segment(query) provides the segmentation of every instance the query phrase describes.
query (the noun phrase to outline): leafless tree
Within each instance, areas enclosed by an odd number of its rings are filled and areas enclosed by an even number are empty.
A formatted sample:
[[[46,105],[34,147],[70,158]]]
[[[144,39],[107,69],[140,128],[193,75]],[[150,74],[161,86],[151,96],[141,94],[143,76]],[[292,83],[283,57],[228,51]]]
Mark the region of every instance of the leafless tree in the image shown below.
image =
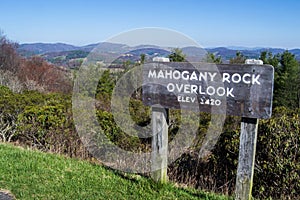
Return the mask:
[[[6,39],[7,38],[0,33],[0,69],[3,70],[7,70],[12,72],[15,73],[17,72],[20,65],[21,59],[21,57],[17,54],[16,50],[17,44],[13,43]]]

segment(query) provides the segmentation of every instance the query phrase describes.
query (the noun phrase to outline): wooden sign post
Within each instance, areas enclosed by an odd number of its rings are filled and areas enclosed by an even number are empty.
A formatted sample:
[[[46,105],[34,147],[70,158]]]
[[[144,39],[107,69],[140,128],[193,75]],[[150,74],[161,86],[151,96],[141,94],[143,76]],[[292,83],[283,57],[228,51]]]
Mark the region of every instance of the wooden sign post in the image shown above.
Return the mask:
[[[258,124],[259,119],[253,118],[245,118],[243,117],[241,121],[241,128],[240,139],[239,154],[238,167],[237,172],[235,192],[235,200],[251,200],[252,196],[252,191],[254,171],[255,158],[257,138]],[[246,60],[246,64],[262,64],[264,63],[259,63],[255,60]]]
[[[168,160],[167,162],[168,152],[168,109],[153,106],[152,109],[152,129],[153,133],[152,140],[152,146],[151,144],[152,149],[151,156],[151,176],[154,180],[158,182],[165,183],[168,181],[167,172]]]
[[[251,198],[252,188],[253,184],[254,166],[256,146],[257,137],[258,119],[252,118],[242,118],[241,127],[240,139],[239,156],[237,175],[236,179],[235,198],[237,200],[250,200]]]
[[[200,112],[206,112],[214,114],[234,115],[242,117],[241,128],[239,161],[237,174],[236,187],[236,199],[247,199],[251,198],[251,193],[254,168],[254,163],[257,133],[258,119],[265,119],[271,117],[274,79],[274,68],[270,65],[262,65],[259,63],[249,63],[240,65],[196,63],[178,63],[174,62],[164,63],[155,62],[157,63],[148,63],[143,66],[143,103],[149,106],[153,106],[152,113],[153,141],[152,144],[152,160],[153,178],[158,181],[165,182],[167,179],[166,173],[167,165],[168,138],[167,133],[167,120],[168,116],[166,108],[194,110],[198,107]],[[156,105],[160,105],[159,109]],[[160,169],[159,173],[156,169]]]

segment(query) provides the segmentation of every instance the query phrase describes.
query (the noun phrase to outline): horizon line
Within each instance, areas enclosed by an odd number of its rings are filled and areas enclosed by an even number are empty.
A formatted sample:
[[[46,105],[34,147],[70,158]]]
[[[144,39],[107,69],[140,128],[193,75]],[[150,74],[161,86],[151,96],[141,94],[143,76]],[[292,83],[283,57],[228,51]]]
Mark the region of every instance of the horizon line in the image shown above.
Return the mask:
[[[270,47],[271,46],[252,46],[234,45],[222,45],[210,46],[206,46],[202,45],[204,46],[187,46],[181,47],[179,48],[191,47],[195,47],[207,49],[224,48],[226,48],[232,50],[248,50],[267,49],[280,49],[289,50],[300,49],[300,47],[290,47],[292,48],[274,46]],[[80,45],[69,43],[58,41],[60,42],[26,42],[22,43],[16,42],[18,45],[25,45],[44,44],[51,44],[49,45],[61,44],[68,45],[76,47],[83,47],[93,45],[97,45],[103,43],[110,43],[112,42],[105,42],[107,41],[91,43]],[[141,44],[136,46],[143,46],[141,45],[150,46],[156,46],[160,47],[158,45],[148,44]],[[125,45],[127,44],[118,43],[111,43],[113,44],[118,44]],[[126,45],[130,47],[132,46]],[[132,47],[137,47],[135,46],[134,46]]]

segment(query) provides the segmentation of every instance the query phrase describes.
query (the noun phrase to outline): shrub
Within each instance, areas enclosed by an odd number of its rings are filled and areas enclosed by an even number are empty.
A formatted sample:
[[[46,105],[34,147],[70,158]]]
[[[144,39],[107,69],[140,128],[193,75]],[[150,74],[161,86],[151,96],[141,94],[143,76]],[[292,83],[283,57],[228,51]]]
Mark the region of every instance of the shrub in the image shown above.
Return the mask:
[[[279,107],[274,109],[272,118],[268,120],[261,120],[259,128],[256,155],[256,161],[254,183],[254,195],[260,198],[264,198],[271,197],[277,199],[288,199],[286,198],[295,199],[299,199],[300,183],[300,156],[299,152],[300,136],[300,123],[299,110],[289,110],[284,107]]]
[[[273,118],[266,120],[260,120],[258,132],[254,178],[254,182],[252,194],[255,198],[262,199],[270,198],[277,199],[299,199],[300,183],[300,178],[299,174],[300,168],[299,160],[300,156],[298,146],[300,142],[300,125],[299,110],[290,110],[283,107],[279,107],[273,110]],[[224,193],[233,194],[235,188],[236,174],[238,159],[239,138],[240,132],[238,118],[234,117],[228,117],[225,124],[223,133],[208,160],[199,160],[197,152],[199,148],[190,151],[185,154],[170,166],[169,174],[171,179],[177,182],[194,186],[195,187]]]

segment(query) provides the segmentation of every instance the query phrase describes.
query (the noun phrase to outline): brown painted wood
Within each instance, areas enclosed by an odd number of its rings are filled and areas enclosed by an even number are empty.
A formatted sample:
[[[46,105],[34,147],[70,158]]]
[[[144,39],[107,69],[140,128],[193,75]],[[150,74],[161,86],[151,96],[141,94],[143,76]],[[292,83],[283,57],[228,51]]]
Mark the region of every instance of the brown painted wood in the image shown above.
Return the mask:
[[[274,69],[271,65],[236,65],[222,64],[192,63],[181,63],[172,62],[168,63],[148,63],[143,66],[143,100],[144,104],[150,106],[158,104],[166,108],[183,109],[194,110],[198,106],[200,111],[216,114],[222,114],[246,117],[251,118],[270,118],[272,109]],[[176,79],[179,73],[184,74],[185,79],[188,73],[190,75],[194,73],[198,76],[198,80],[184,80],[183,77]],[[206,72],[207,80],[199,79],[200,72],[204,76]],[[164,78],[158,77],[161,70],[165,76]],[[149,76],[149,71],[157,76]],[[175,72],[175,74],[166,74],[166,72]],[[191,87],[198,88],[192,92]],[[211,78],[208,73],[215,76]],[[181,87],[181,91],[177,88]],[[213,95],[213,87],[215,91]],[[225,92],[225,95],[221,95]]]

